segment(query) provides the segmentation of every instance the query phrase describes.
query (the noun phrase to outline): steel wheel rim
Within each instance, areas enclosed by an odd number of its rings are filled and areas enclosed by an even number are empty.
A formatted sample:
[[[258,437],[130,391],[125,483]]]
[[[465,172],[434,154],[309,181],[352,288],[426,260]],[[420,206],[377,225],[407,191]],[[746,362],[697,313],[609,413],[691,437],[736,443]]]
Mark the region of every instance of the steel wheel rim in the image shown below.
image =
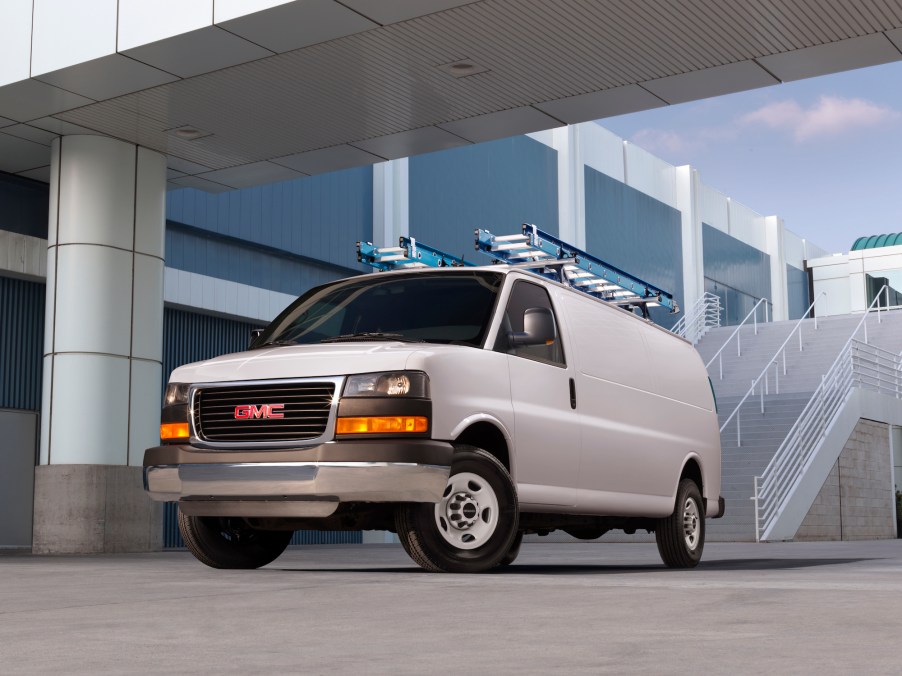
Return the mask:
[[[435,505],[435,520],[438,531],[445,540],[455,548],[463,550],[472,550],[485,544],[496,531],[499,519],[499,504],[495,492],[487,480],[480,476],[469,472],[463,472],[450,477],[441,501]]]
[[[693,498],[687,498],[684,507],[682,517],[684,541],[689,551],[694,551],[698,546],[700,537],[701,525],[701,521],[698,506]]]

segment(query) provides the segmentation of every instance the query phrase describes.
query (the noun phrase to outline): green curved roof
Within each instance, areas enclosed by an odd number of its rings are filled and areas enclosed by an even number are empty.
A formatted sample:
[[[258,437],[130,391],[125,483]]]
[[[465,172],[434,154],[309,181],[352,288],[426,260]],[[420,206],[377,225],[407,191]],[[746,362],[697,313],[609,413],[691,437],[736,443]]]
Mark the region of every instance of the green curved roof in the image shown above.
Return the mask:
[[[893,233],[860,237],[853,244],[851,251],[856,251],[866,249],[878,248],[887,246],[902,245],[902,232],[898,233]]]

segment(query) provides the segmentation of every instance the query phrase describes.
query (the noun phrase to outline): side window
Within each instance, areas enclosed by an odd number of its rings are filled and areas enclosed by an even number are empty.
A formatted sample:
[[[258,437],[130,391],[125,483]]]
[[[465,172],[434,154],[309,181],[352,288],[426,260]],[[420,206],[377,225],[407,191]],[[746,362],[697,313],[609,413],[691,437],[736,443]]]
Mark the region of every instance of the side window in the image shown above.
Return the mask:
[[[543,345],[511,346],[508,339],[508,333],[519,333],[524,331],[524,312],[530,308],[545,308],[551,311],[554,317],[554,311],[547,290],[536,284],[524,281],[516,281],[506,306],[498,336],[494,347],[495,351],[503,352],[528,359],[558,366],[565,366],[565,360],[557,322],[555,317],[555,337],[552,343]]]

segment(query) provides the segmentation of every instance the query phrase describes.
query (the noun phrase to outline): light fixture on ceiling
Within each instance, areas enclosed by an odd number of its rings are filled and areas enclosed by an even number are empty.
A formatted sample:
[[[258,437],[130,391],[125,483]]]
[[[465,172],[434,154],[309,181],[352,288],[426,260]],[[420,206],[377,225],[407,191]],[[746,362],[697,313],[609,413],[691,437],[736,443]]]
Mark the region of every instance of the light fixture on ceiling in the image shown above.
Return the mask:
[[[212,132],[205,131],[191,125],[183,125],[166,131],[181,140],[192,141],[212,135]]]
[[[463,59],[454,62],[437,66],[442,70],[456,78],[462,78],[482,73],[489,72],[488,68],[479,65],[468,59]]]

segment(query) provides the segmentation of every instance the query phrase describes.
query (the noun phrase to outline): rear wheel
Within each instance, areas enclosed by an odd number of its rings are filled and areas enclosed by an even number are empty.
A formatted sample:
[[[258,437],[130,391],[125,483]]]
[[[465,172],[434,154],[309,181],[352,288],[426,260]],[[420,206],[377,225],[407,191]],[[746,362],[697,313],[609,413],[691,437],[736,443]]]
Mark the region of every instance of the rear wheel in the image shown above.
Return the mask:
[[[397,531],[405,550],[418,565],[432,572],[472,573],[485,571],[499,564],[510,552],[518,533],[517,529],[519,516],[516,489],[505,467],[489,453],[473,447],[463,447],[455,454],[449,479],[442,498],[438,503],[414,503],[400,506],[396,516]]]
[[[678,487],[674,513],[669,517],[659,520],[656,529],[656,541],[660,555],[666,566],[673,568],[688,568],[695,567],[701,559],[704,547],[705,531],[705,520],[702,496],[696,483],[690,479],[682,479]]]
[[[188,549],[199,561],[213,568],[230,569],[254,569],[272,562],[284,552],[292,536],[292,531],[267,531],[250,528],[241,518],[202,517],[185,515],[180,509],[178,516],[178,524],[181,535]]]

